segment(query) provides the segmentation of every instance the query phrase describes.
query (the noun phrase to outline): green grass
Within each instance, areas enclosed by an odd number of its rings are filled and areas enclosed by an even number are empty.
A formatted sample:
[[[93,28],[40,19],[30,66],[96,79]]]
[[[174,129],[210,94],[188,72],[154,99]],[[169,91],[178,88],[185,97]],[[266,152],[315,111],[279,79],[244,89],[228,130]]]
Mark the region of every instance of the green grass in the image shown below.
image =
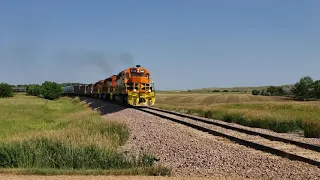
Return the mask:
[[[82,170],[87,170],[87,172],[102,173],[110,172],[139,173],[146,173],[157,174],[156,170],[159,170],[158,174],[163,175],[169,175],[170,169],[163,167],[154,167],[155,158],[151,155],[146,154],[142,154],[138,157],[131,157],[118,153],[118,148],[126,142],[130,134],[129,130],[126,124],[120,123],[110,119],[106,120],[101,117],[98,112],[94,111],[86,104],[80,102],[79,98],[70,99],[65,97],[52,101],[19,94],[11,98],[0,99],[0,114],[1,112],[0,126],[1,130],[0,135],[0,168],[6,169],[10,168],[19,169],[32,169],[32,171],[59,173],[68,172],[78,172]],[[60,172],[54,170],[46,171],[41,169],[53,169],[64,170]],[[138,172],[131,172],[136,169]]]
[[[187,96],[183,94],[164,94],[158,94],[156,106],[160,108],[182,112],[189,114],[195,114],[204,117],[222,120],[227,122],[231,122],[251,127],[255,127],[269,129],[278,132],[286,133],[287,132],[303,132],[305,137],[313,137],[317,138],[320,137],[320,102],[301,102],[287,101],[281,98],[275,97],[267,97],[235,94],[225,95],[214,95],[192,94]]]

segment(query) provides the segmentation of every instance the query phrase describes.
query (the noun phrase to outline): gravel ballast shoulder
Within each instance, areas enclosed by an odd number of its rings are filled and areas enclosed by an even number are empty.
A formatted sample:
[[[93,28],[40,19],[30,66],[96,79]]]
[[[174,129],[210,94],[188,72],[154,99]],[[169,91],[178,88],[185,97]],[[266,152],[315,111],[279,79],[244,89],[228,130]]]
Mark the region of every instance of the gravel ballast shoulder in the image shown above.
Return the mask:
[[[94,106],[99,107],[99,104],[104,105],[99,110],[107,113],[103,115],[107,119],[112,119],[125,122],[130,126],[131,134],[129,141],[125,146],[121,147],[121,151],[133,153],[145,152],[153,154],[160,159],[158,163],[163,165],[173,167],[173,176],[202,176],[225,177],[231,177],[234,179],[253,178],[264,179],[320,179],[320,169],[314,166],[301,162],[293,161],[236,144],[224,138],[213,136],[173,122],[133,109],[123,107],[98,100],[89,100],[97,105]]]
[[[259,128],[255,128],[241,125],[240,124],[225,122],[224,121],[207,118],[201,117],[196,115],[186,114],[189,116],[194,117],[200,119],[207,120],[222,124],[239,128],[257,132],[266,134],[277,137],[280,137],[296,141],[320,146],[320,138],[307,138],[303,136],[303,133],[297,134],[299,133],[279,133],[272,131],[268,129]],[[183,113],[175,111],[173,112],[178,113],[183,114]],[[156,108],[154,109],[158,109],[160,108]]]

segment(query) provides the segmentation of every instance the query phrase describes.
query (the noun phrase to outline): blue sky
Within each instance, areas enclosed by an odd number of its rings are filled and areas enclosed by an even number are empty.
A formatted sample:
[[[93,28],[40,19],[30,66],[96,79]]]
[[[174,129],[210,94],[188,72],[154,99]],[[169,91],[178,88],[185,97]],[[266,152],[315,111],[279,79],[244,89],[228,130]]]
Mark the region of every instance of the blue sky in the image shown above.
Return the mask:
[[[299,0],[264,1],[246,0],[239,1],[235,0],[218,1],[214,0],[164,0],[160,1],[140,0],[119,0],[115,1],[107,0],[30,0],[26,1],[18,0],[2,0],[0,6],[0,81],[12,84],[41,83],[46,80],[61,82],[78,82],[89,83],[104,79],[126,68],[139,64],[149,69],[157,89],[189,89],[207,87],[221,87],[275,85],[294,83],[301,77],[308,75],[315,79],[320,79],[320,1],[316,0],[303,1]]]

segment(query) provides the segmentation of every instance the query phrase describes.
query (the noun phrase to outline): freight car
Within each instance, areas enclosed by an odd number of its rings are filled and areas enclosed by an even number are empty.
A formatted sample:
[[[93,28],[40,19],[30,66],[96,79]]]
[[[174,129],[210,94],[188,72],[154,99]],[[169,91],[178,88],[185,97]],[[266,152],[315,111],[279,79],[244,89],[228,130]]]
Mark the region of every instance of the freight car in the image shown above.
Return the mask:
[[[86,96],[91,97],[93,94],[93,88],[94,84],[88,84],[86,87]]]
[[[67,86],[63,87],[63,94],[68,95],[74,94],[74,86]]]
[[[151,79],[151,75],[149,71],[145,68],[138,65],[136,67],[128,68],[122,71],[116,75],[113,75],[103,80],[90,84],[86,84],[63,87],[64,94],[72,94],[78,96],[86,96],[109,100],[131,105],[136,106],[147,106],[154,105],[156,99],[155,94],[154,84]]]

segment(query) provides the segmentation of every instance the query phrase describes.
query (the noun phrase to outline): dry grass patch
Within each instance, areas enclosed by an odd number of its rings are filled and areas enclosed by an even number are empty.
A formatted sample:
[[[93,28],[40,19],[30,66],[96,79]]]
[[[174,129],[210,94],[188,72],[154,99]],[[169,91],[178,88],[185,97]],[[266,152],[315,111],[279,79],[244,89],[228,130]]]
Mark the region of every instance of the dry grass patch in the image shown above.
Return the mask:
[[[303,132],[306,137],[320,137],[320,102],[303,102],[285,101],[282,99],[271,97],[255,96],[242,94],[224,95],[226,94],[217,95],[199,94],[198,96],[194,94],[187,97],[197,99],[198,101],[191,100],[190,104],[186,102],[182,103],[180,100],[187,96],[184,95],[174,94],[159,94],[156,106],[160,108],[182,112],[201,116],[209,118],[212,118],[235,123],[247,126],[269,129],[278,132]]]
[[[200,94],[192,93],[188,94],[182,93],[181,94],[175,93],[158,93],[157,96],[157,104],[166,105],[194,105],[192,106],[199,105],[211,105],[225,103],[232,103],[253,102],[270,102],[279,101],[275,99],[277,98],[272,97],[262,96],[255,96],[248,94],[231,94],[233,93],[225,94],[214,93],[208,94]]]

